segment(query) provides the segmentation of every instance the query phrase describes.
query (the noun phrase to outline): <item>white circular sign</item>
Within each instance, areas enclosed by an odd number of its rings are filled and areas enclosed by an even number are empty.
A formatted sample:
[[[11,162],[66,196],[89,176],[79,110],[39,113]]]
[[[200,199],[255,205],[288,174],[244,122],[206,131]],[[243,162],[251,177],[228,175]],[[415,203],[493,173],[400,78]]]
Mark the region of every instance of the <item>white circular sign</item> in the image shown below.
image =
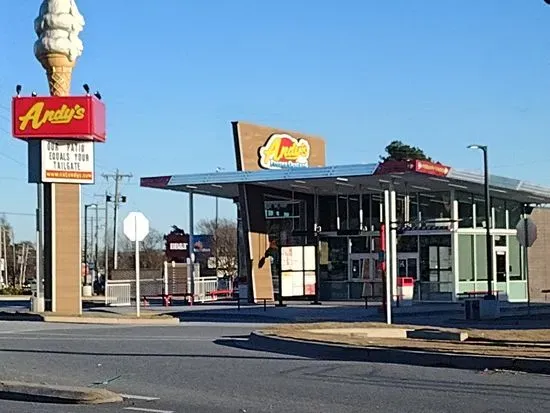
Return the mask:
[[[123,222],[123,229],[124,233],[129,240],[133,242],[137,241],[139,242],[143,241],[149,232],[149,222],[147,218],[140,212],[130,212]]]
[[[516,227],[516,236],[521,246],[526,247],[531,247],[537,239],[537,227],[534,221],[530,218],[525,219],[521,218]]]

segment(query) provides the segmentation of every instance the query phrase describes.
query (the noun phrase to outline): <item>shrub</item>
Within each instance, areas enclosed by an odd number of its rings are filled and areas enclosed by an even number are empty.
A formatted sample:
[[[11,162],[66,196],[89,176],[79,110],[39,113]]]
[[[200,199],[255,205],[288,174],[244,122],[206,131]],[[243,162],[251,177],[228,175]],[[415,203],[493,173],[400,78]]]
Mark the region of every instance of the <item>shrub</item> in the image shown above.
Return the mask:
[[[0,295],[26,295],[30,294],[30,289],[24,289],[16,287],[14,287],[8,286],[10,287],[5,287],[2,289],[0,289]]]

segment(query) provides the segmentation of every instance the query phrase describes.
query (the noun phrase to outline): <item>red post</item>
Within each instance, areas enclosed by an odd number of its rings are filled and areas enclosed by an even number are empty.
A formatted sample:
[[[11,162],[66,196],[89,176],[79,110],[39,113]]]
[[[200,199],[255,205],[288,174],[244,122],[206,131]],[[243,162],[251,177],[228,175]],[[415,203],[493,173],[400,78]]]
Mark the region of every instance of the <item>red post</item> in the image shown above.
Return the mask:
[[[380,252],[382,252],[381,257],[383,257],[379,264],[382,275],[383,285],[383,291],[382,298],[383,296],[382,305],[382,310],[386,316],[386,298],[387,300],[386,293],[386,262],[385,258],[386,250],[385,241],[386,243],[385,225],[383,222],[380,227]]]

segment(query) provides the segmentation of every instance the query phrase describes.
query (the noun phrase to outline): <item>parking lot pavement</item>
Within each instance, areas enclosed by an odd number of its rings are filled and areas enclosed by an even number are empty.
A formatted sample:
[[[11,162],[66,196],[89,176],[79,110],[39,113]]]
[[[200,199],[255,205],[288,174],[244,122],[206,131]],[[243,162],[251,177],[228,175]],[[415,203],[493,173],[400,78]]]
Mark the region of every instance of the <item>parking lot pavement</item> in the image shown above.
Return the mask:
[[[192,412],[203,413],[264,413],[278,411],[308,413],[403,411],[410,413],[431,413],[462,412],[471,413],[508,412],[512,413],[547,412],[550,408],[550,382],[547,376],[506,372],[475,371],[360,362],[345,362],[264,352],[248,348],[247,335],[260,326],[247,323],[187,323],[174,327],[66,326],[44,327],[44,323],[10,324],[0,335],[0,378],[71,385],[103,387],[132,397],[121,404],[96,406],[74,406],[40,405],[0,400],[0,412],[80,412],[119,413],[138,412],[161,413]]]

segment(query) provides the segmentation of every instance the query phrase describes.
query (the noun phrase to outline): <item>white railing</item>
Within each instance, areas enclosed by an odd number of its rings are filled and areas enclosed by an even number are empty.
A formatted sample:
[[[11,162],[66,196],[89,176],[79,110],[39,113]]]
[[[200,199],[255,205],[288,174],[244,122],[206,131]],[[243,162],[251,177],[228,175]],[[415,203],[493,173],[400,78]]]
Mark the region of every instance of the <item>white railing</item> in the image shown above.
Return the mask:
[[[194,301],[199,302],[214,301],[218,298],[209,294],[209,293],[218,289],[218,279],[215,275],[214,277],[199,277],[195,279],[194,283],[195,287],[194,292],[195,297]]]
[[[106,287],[106,292],[105,296],[106,300],[106,304],[112,306],[131,306],[131,283],[115,283],[111,280]]]

